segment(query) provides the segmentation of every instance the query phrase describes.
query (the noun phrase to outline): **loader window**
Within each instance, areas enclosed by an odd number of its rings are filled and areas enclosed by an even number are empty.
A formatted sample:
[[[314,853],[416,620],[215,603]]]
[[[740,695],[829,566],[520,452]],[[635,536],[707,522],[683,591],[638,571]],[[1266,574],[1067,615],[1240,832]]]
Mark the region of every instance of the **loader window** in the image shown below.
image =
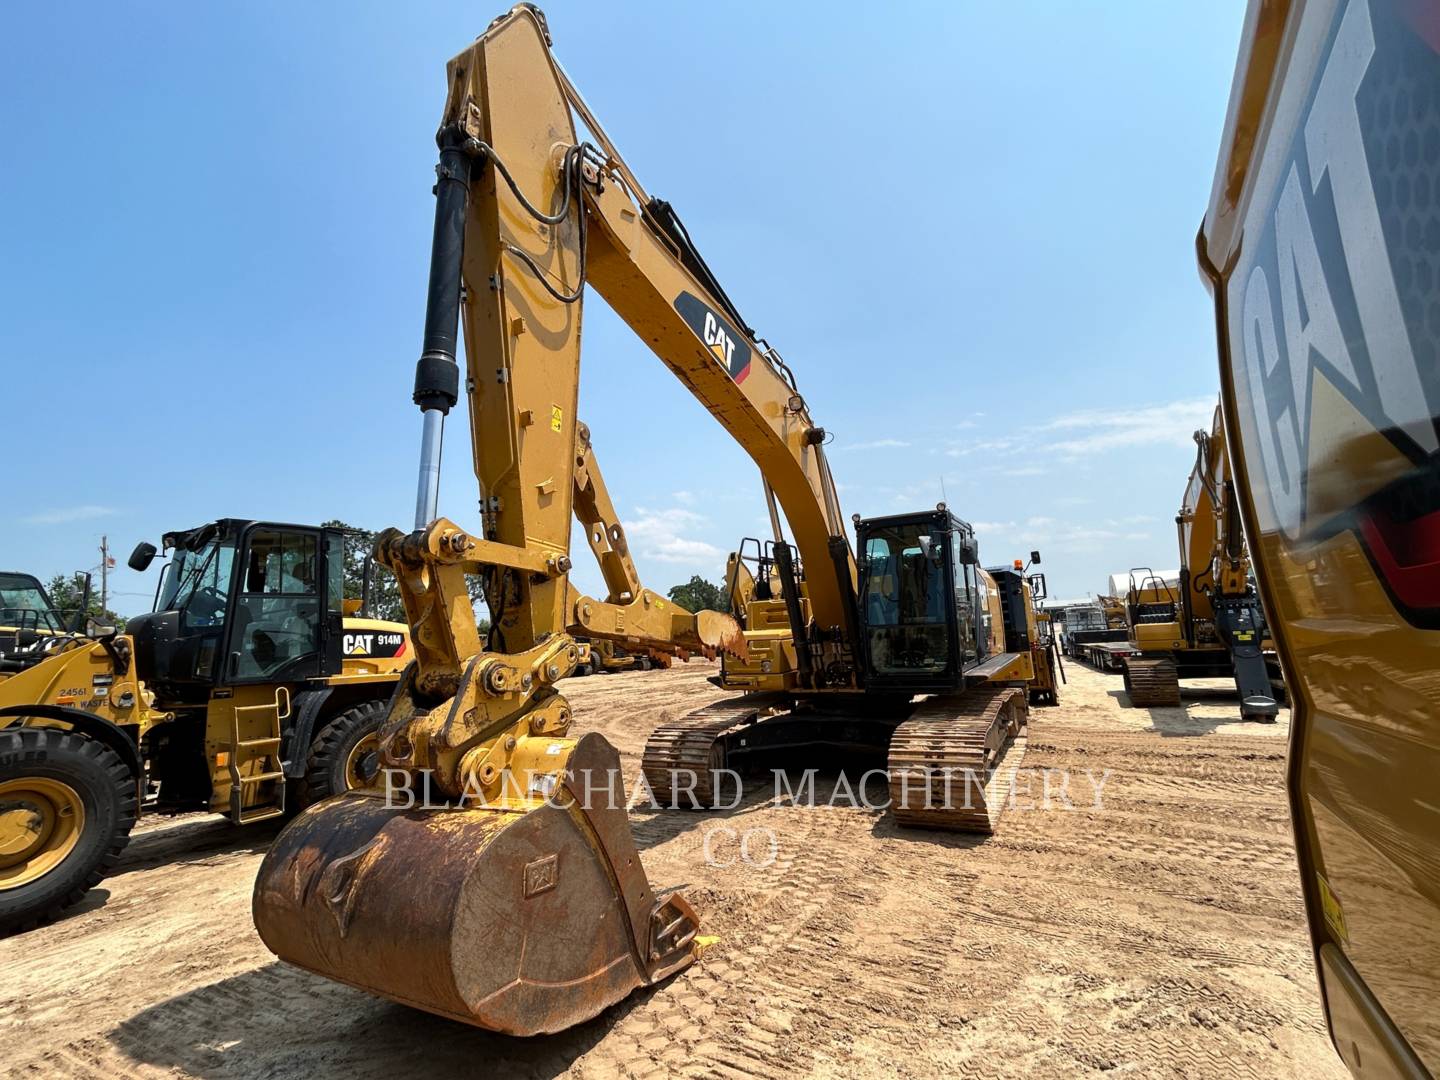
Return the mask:
[[[189,629],[219,626],[223,623],[230,590],[234,553],[233,547],[212,542],[194,550],[178,549],[167,566],[156,610],[180,610],[183,629]]]
[[[232,636],[230,675],[236,679],[303,678],[318,672],[320,623],[323,601],[316,579],[318,536],[313,533],[259,529],[250,533]]]
[[[932,535],[927,525],[919,524],[875,531],[867,538],[860,598],[864,613],[871,664],[877,673],[914,674],[945,671],[950,663],[949,618],[946,593],[950,589],[944,535]]]
[[[43,631],[60,632],[63,628],[59,614],[53,609],[38,580],[31,576],[23,574],[0,573],[0,626]]]

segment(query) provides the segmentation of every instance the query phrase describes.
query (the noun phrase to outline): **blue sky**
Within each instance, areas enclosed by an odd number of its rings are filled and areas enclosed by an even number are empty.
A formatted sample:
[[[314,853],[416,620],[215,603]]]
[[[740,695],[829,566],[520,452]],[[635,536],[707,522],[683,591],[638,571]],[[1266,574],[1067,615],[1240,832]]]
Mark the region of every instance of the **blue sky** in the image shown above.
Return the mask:
[[[1040,547],[1053,594],[1085,595],[1122,567],[1176,564],[1173,515],[1217,390],[1210,306],[1195,269],[1193,239],[1207,198],[1243,14],[1242,0],[1201,5],[919,3],[900,17],[872,4],[630,4],[546,3],[557,53],[648,190],[673,202],[745,317],[787,356],[818,422],[834,433],[831,456],[846,513],[892,513],[947,501],[980,530],[982,560],[996,564]],[[224,515],[307,521],[336,517],[372,528],[410,524],[420,419],[408,399],[423,318],[436,126],[444,94],[444,64],[500,13],[471,3],[28,5],[11,10],[0,53],[0,346],[10,467],[0,566],[47,575],[93,566],[102,532],[123,557],[136,540]],[[737,538],[766,531],[755,467],[620,321],[590,297],[580,401],[644,580],[660,590],[699,572],[717,581]],[[465,524],[475,520],[466,428],[451,420],[441,510]],[[146,607],[155,581],[120,570],[114,607],[129,615]],[[576,558],[581,586],[601,589],[582,542]]]

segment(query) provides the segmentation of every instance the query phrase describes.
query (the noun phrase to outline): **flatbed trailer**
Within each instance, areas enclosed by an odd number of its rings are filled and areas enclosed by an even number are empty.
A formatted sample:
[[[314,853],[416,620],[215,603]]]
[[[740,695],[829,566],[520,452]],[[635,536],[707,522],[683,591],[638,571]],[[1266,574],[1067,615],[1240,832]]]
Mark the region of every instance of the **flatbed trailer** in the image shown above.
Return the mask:
[[[1132,657],[1139,657],[1142,653],[1127,641],[1084,642],[1079,646],[1080,652],[1079,659],[1103,671],[1110,672],[1123,672],[1125,660]]]
[[[1106,643],[1128,642],[1128,629],[1122,628],[1076,631],[1067,635],[1065,641],[1065,654],[1076,659],[1086,660],[1085,650],[1091,645]]]

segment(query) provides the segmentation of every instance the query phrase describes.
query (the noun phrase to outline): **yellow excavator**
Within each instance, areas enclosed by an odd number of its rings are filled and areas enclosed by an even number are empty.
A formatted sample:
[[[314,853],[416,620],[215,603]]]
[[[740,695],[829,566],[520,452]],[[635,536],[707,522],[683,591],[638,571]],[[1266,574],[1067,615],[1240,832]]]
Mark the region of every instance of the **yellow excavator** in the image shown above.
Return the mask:
[[[1273,654],[1259,597],[1251,578],[1251,566],[1229,470],[1221,413],[1217,406],[1210,432],[1196,431],[1197,455],[1176,520],[1181,566],[1175,581],[1146,568],[1132,570],[1125,608],[1131,648],[1141,654],[1124,659],[1124,687],[1133,706],[1179,706],[1181,679],[1233,676],[1239,693],[1241,719],[1269,722],[1276,718],[1284,685],[1277,671],[1271,672]]]
[[[1356,1077],[1422,1077],[1440,1074],[1440,678],[1440,319],[1436,289],[1440,226],[1440,25],[1434,4],[1387,0],[1251,0],[1210,199],[1198,239],[1199,265],[1213,297],[1221,373],[1221,402],[1236,493],[1291,701],[1288,785],[1298,860],[1323,1003],[1334,1047]]]
[[[560,1030],[687,966],[695,957],[699,919],[680,893],[650,885],[629,830],[617,752],[597,733],[571,736],[572,712],[558,685],[582,659],[577,637],[665,655],[724,654],[720,683],[741,695],[656,731],[645,751],[645,773],[660,796],[695,792],[703,806],[712,774],[758,745],[865,743],[889,751],[896,816],[902,823],[990,831],[1002,804],[993,787],[1019,759],[1027,713],[1037,635],[1028,581],[1020,569],[982,570],[973,530],[947,508],[854,522],[860,559],[852,548],[824,452],[825,438],[785,361],[746,325],[669,203],[648,195],[554,57],[544,16],[525,3],[497,20],[448,65],[425,330],[412,398],[422,411],[421,462],[413,530],[382,533],[375,556],[396,573],[416,649],[379,734],[383,782],[306,810],[281,833],[257,875],[253,915],[262,940],[283,960],[393,999],[494,1030],[525,1035]],[[728,614],[686,611],[640,584],[595,462],[588,431],[577,420],[582,301],[587,285],[608,303],[756,462],[765,486],[780,597],[749,603],[744,632]],[[481,493],[480,529],[474,535],[436,513],[442,425],[465,387],[475,472]],[[577,594],[569,582],[571,514],[581,523],[609,590],[604,600]],[[492,620],[483,641],[464,589],[467,573],[482,580]],[[464,325],[466,373],[457,365],[458,325]]]

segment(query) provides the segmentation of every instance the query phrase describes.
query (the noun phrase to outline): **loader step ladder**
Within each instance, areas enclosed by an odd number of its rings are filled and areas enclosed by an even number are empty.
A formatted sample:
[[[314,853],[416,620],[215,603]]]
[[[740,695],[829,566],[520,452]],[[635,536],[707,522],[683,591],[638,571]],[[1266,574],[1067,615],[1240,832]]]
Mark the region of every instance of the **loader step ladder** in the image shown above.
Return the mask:
[[[247,706],[235,706],[232,711],[231,740],[228,769],[231,781],[230,814],[233,824],[246,824],[280,816],[285,812],[285,787],[281,751],[281,721],[290,715],[290,699],[288,688],[278,687],[273,702]],[[272,784],[273,798],[269,802],[247,805],[247,793],[267,783]],[[259,730],[265,733],[242,739],[242,729],[248,732]]]

